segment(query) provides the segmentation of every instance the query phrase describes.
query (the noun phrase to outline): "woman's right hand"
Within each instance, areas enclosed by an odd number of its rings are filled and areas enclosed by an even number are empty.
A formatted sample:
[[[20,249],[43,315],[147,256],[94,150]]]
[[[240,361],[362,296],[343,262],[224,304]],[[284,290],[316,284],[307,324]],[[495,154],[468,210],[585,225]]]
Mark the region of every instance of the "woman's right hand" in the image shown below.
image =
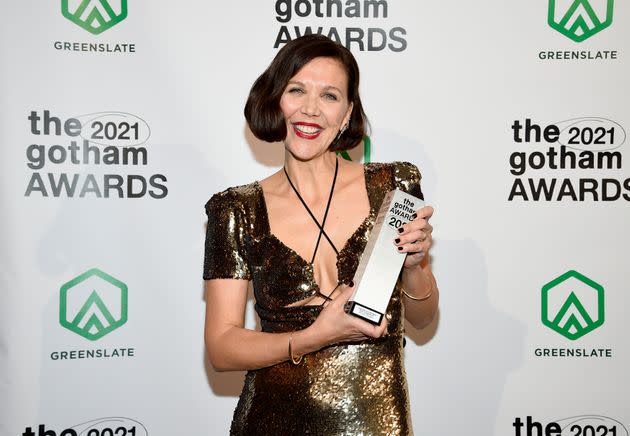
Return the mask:
[[[344,307],[346,303],[352,295],[354,288],[349,286],[341,285],[335,293],[338,294],[330,301],[326,301],[322,310],[317,318],[312,325],[308,327],[323,347],[332,344],[342,342],[354,342],[372,338],[377,338],[385,335],[387,328],[387,320],[384,315],[380,325],[374,325],[367,322],[345,312]]]

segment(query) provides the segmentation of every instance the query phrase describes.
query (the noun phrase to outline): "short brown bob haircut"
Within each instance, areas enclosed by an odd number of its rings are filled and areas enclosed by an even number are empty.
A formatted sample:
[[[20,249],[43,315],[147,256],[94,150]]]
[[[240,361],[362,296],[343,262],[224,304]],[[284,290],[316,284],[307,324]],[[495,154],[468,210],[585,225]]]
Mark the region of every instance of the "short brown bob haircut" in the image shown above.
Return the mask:
[[[280,108],[280,100],[290,79],[303,67],[312,60],[319,57],[326,57],[338,60],[346,71],[348,82],[347,98],[353,105],[348,128],[342,135],[329,146],[329,151],[338,151],[350,149],[358,145],[367,132],[368,122],[362,106],[359,94],[359,70],[356,60],[349,50],[343,46],[322,35],[312,34],[297,38],[287,43],[277,54],[267,69],[260,75],[251,88],[244,111],[245,117],[252,132],[257,138],[267,142],[283,141],[287,135],[286,123]]]

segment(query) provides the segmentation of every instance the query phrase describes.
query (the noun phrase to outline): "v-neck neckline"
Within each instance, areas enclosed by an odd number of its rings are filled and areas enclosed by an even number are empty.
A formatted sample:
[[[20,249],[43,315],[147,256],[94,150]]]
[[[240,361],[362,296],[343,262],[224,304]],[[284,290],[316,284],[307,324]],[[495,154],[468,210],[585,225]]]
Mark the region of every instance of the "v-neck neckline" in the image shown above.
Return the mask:
[[[265,234],[274,240],[288,251],[306,267],[311,271],[311,280],[319,290],[319,285],[314,278],[314,273],[313,264],[309,262],[295,250],[275,235],[271,230],[267,205],[262,187],[259,181],[255,181],[255,185],[258,191],[263,208],[265,225]],[[336,265],[339,273],[339,262],[342,257],[342,255],[349,246],[349,244],[364,228],[369,222],[374,215],[375,207],[373,203],[369,180],[369,172],[366,164],[364,162],[363,167],[364,183],[369,205],[369,213],[345,242],[336,256]]]

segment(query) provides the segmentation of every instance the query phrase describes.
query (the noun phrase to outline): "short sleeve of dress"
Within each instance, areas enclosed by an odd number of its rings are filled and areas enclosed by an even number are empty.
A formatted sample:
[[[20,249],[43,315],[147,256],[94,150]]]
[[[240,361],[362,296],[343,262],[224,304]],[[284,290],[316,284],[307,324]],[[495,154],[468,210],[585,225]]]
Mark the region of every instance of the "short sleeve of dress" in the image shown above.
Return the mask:
[[[246,245],[245,241],[247,228],[244,217],[244,213],[240,208],[236,196],[230,195],[230,189],[216,194],[205,205],[206,212],[208,219],[206,232],[203,274],[204,280],[217,279],[250,279],[250,273],[247,260]]]
[[[421,176],[420,172],[416,166],[408,162],[395,162],[393,165],[393,174],[395,187],[423,200],[425,200],[420,186]]]

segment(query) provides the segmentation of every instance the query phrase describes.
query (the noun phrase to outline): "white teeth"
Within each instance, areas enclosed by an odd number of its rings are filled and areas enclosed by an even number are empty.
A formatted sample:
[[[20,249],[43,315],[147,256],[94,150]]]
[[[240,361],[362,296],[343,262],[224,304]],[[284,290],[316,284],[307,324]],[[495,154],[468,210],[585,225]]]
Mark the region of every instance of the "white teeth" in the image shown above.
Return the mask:
[[[310,126],[300,125],[294,125],[295,128],[299,131],[306,134],[314,134],[319,132],[320,130],[319,128]]]

